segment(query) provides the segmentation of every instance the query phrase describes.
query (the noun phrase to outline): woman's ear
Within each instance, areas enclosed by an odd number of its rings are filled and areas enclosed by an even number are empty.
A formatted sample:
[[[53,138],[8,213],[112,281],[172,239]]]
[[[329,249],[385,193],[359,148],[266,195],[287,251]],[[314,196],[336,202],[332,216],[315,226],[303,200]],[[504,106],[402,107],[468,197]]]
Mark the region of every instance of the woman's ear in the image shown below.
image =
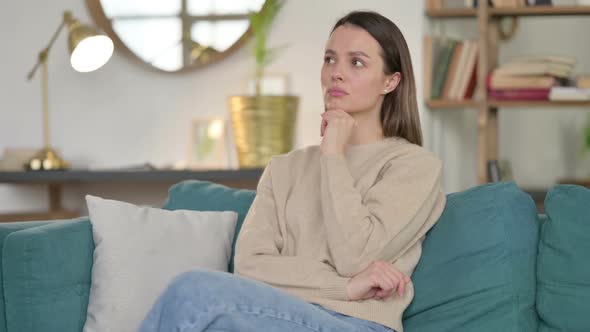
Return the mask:
[[[395,90],[399,84],[401,80],[401,74],[400,72],[396,72],[394,73],[386,76],[386,78],[384,90],[384,94],[390,93],[391,92]]]

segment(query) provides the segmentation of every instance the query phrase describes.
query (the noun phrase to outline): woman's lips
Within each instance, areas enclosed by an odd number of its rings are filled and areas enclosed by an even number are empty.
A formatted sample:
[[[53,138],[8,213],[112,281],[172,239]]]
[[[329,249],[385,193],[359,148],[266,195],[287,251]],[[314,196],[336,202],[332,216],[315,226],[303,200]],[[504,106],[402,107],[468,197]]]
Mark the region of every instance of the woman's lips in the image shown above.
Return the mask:
[[[345,91],[341,89],[337,88],[329,88],[327,92],[329,96],[336,97],[340,97],[344,96],[349,94]]]

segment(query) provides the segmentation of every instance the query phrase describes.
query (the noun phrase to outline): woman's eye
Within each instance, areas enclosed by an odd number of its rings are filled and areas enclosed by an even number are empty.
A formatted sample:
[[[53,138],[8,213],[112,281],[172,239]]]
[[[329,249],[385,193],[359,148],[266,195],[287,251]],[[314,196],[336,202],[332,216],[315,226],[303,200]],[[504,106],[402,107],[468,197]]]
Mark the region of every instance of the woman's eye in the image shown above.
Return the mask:
[[[352,62],[353,66],[357,67],[361,67],[365,65],[364,64],[361,60],[355,59]]]
[[[333,64],[335,61],[333,57],[327,56],[324,58],[324,62],[328,64]]]

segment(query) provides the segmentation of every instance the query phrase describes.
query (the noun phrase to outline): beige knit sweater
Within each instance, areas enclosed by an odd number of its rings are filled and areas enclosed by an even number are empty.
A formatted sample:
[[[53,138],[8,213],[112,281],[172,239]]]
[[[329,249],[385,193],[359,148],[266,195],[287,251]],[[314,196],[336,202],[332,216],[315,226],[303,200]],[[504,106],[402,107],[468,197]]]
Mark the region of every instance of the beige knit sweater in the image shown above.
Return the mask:
[[[258,185],[257,194],[238,237],[235,260],[236,274],[272,285],[304,300],[347,315],[376,322],[402,332],[402,313],[412,300],[414,293],[411,281],[401,298],[397,293],[385,300],[349,301],[345,289],[348,281],[375,260],[387,260],[410,277],[418,262],[425,233],[432,227],[442,213],[446,200],[440,185],[441,161],[428,151],[401,138],[388,138],[376,143],[350,146],[344,155],[323,155],[317,145],[294,151],[288,154],[274,157],[266,168]]]

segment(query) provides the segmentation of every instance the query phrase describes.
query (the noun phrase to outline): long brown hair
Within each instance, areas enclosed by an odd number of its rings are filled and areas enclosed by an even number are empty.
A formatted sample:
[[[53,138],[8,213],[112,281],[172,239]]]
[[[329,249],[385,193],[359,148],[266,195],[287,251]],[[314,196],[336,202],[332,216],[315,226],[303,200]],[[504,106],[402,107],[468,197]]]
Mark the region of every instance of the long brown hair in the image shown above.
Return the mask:
[[[343,25],[352,25],[364,29],[381,45],[385,74],[390,75],[397,72],[401,73],[401,80],[396,89],[385,95],[381,109],[380,115],[384,136],[389,137],[395,136],[404,138],[410,142],[422,146],[422,135],[418,109],[415,82],[409,49],[403,35],[399,29],[392,21],[377,13],[368,11],[354,11],[341,18],[335,25],[331,32]]]

